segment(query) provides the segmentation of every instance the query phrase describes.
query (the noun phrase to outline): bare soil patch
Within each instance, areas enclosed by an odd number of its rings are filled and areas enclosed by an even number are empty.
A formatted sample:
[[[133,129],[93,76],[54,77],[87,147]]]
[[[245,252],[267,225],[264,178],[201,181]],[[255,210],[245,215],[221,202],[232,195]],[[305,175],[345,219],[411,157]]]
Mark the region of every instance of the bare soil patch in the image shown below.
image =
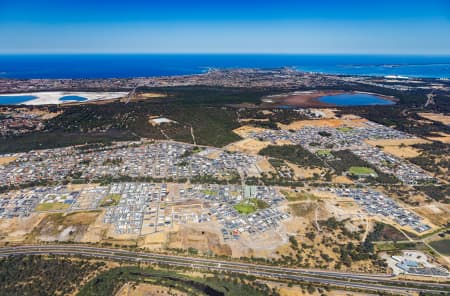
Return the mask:
[[[161,296],[183,296],[187,295],[186,293],[167,287],[155,285],[144,283],[140,283],[136,285],[133,283],[127,283],[121,287],[119,291],[114,296],[156,296],[156,295]]]
[[[264,148],[271,144],[269,143],[271,142],[259,141],[254,139],[248,138],[230,144],[224,147],[226,150],[234,152],[241,152],[251,154],[258,154],[259,151]]]
[[[244,125],[232,131],[235,133],[240,136],[244,138],[247,138],[250,133],[255,132],[261,132],[265,130],[265,129],[257,127],[246,125]]]
[[[206,225],[195,225],[195,229],[192,227],[186,226],[180,227],[180,230],[176,232],[172,232],[168,234],[167,245],[170,248],[178,248],[185,249],[192,248],[202,252],[211,251],[218,255],[228,255],[228,256],[232,254],[231,249],[229,246],[222,243],[220,237],[220,233],[216,233],[211,231],[211,227],[207,227]]]
[[[12,157],[0,157],[0,165],[6,165],[10,163],[15,161],[18,158],[16,157],[10,156]]]
[[[329,127],[334,128],[346,126],[351,127],[359,127],[364,125],[367,120],[363,118],[345,119],[336,119],[332,118],[329,119],[305,120],[295,121],[287,125],[279,124],[278,125],[281,129],[286,130],[298,130],[308,126],[313,127]]]
[[[435,113],[418,113],[421,117],[434,121],[441,122],[441,123],[446,125],[450,125],[450,115],[441,114]]]
[[[369,140],[365,140],[369,145],[382,147],[383,151],[398,157],[403,158],[411,158],[416,157],[420,155],[420,150],[410,146],[416,144],[421,144],[430,143],[430,141],[424,139],[418,138],[414,138],[410,139],[391,139]]]

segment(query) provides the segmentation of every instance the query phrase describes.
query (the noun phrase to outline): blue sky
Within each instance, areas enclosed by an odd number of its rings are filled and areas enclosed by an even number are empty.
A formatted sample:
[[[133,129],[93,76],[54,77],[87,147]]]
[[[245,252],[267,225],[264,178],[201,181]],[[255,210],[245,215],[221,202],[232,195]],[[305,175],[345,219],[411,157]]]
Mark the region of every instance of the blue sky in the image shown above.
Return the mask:
[[[347,54],[450,54],[450,0],[408,1],[401,0],[379,1],[333,1],[329,0],[303,1],[264,1],[237,1],[233,0],[223,1],[155,1],[113,0],[105,1],[67,0],[53,1],[47,0],[23,1],[0,0],[0,53],[307,53],[324,54],[328,53]]]

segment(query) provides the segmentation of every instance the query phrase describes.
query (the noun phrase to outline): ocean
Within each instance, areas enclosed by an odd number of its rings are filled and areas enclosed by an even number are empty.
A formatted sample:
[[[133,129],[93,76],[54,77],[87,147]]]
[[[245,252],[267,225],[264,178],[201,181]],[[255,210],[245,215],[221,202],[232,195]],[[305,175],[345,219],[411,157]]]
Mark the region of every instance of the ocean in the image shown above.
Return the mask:
[[[101,54],[85,54],[83,55],[0,55],[0,78],[18,78],[22,79],[33,78],[119,78],[163,76],[197,74],[204,72],[211,68],[268,68],[293,67],[301,71],[336,74],[384,76],[395,75],[410,77],[439,78],[450,78],[450,56],[353,55],[278,55],[252,54]]]

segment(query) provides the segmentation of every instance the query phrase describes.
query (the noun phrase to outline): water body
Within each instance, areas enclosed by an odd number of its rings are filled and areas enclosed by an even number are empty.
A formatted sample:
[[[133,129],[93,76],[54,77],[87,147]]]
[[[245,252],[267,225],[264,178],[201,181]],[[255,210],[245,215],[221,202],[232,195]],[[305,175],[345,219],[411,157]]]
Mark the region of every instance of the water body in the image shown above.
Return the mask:
[[[78,96],[64,96],[59,99],[61,101],[79,101],[77,102],[87,101],[88,99],[84,97]]]
[[[374,95],[366,94],[341,94],[339,95],[333,95],[320,97],[318,100],[322,102],[339,106],[353,106],[374,105],[390,105],[395,104],[394,102]]]
[[[10,95],[6,96],[0,96],[0,105],[13,105],[22,103],[27,101],[32,100],[37,98],[36,96],[28,95]]]
[[[206,71],[210,68],[269,68],[292,67],[301,71],[336,74],[385,76],[394,75],[413,77],[450,78],[450,56],[394,56],[372,55],[278,55],[256,54],[151,54],[117,54],[91,55],[85,54],[83,55],[0,55],[0,77],[9,78],[108,78],[145,77],[198,74]]]

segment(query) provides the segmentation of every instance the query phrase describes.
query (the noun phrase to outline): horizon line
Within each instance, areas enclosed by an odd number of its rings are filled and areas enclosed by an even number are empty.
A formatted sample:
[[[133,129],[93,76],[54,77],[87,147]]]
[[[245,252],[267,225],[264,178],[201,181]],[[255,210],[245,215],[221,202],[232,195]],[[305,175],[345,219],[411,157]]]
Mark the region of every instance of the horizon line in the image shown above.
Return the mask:
[[[31,52],[21,52],[17,53],[9,52],[0,53],[0,55],[11,55],[9,56],[16,55],[63,55],[287,55],[309,55],[324,56],[328,55],[345,56],[359,56],[415,56],[431,56],[450,57],[450,53],[331,53],[301,53],[273,52],[269,53],[257,52],[39,52],[35,53]]]

